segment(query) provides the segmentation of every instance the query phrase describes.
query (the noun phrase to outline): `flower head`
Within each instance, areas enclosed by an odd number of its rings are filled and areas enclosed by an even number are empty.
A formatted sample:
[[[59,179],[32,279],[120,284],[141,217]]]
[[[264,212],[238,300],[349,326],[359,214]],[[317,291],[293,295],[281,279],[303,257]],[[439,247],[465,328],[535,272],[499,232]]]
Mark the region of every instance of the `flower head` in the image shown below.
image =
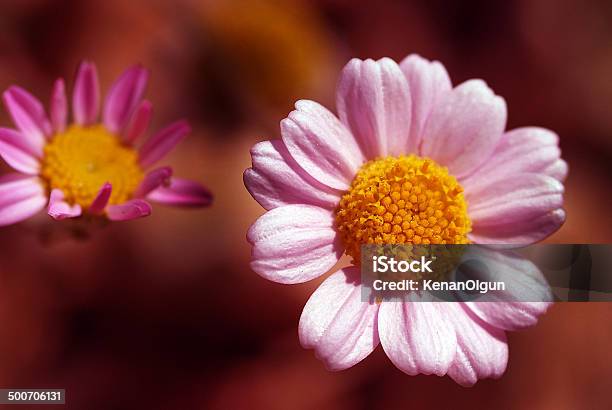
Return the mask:
[[[68,105],[64,81],[59,78],[54,84],[48,116],[39,100],[19,86],[11,86],[3,94],[3,100],[14,121],[16,129],[0,128],[0,156],[17,172],[0,177],[0,226],[16,223],[35,214],[47,206],[49,215],[58,220],[78,217],[85,213],[105,216],[111,220],[127,220],[150,215],[152,209],[146,199],[166,204],[184,206],[208,206],[212,199],[211,194],[198,183],[172,177],[172,168],[162,167],[147,171],[189,133],[191,127],[184,121],[175,122],[155,134],[137,149],[134,144],[146,132],[152,115],[152,104],[143,98],[149,74],[144,68],[137,66],[128,69],[118,78],[107,94],[99,122],[100,94],[96,66],[84,61],[78,71],[72,97],[72,123],[68,124]]]
[[[567,165],[560,157],[557,134],[543,128],[529,127],[506,131],[506,103],[481,80],[470,80],[453,87],[443,65],[412,55],[398,64],[387,58],[377,61],[352,59],[343,70],[337,92],[338,117],[314,101],[297,101],[295,110],[281,123],[282,140],[263,141],[251,149],[253,166],[244,173],[245,186],[267,212],[252,225],[246,237],[253,246],[251,267],[261,276],[280,283],[297,283],[310,280],[328,272],[345,252],[355,265],[335,272],[325,280],[308,301],[300,319],[300,339],[304,347],[312,348],[331,370],[348,368],[366,357],[379,343],[396,366],[408,374],[448,374],[460,384],[469,385],[484,377],[499,377],[505,370],[508,355],[505,331],[531,326],[548,307],[549,302],[529,303],[416,303],[417,293],[400,303],[362,303],[360,296],[359,253],[362,244],[458,244],[469,243],[526,245],[543,239],[558,229],[564,221],[562,182],[567,173]],[[537,277],[535,265],[505,255],[491,257],[497,269]]]

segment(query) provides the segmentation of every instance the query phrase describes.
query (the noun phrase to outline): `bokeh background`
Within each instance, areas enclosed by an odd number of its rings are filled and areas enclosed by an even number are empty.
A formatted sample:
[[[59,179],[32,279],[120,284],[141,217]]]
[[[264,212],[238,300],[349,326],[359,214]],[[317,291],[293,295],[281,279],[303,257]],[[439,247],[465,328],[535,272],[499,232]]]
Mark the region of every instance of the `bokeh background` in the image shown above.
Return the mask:
[[[540,125],[557,131],[570,172],[566,185],[567,222],[549,242],[612,242],[612,3],[606,0],[445,1],[255,0],[199,1],[115,0],[88,1],[0,0],[0,88],[17,82],[47,102],[56,76],[71,79],[80,59],[96,61],[104,90],[125,67],[140,61],[153,71],[148,93],[155,106],[155,127],[182,116],[188,118],[195,131],[168,159],[178,174],[202,181],[217,195],[213,208],[189,212],[156,206],[150,218],[103,228],[84,241],[67,236],[44,216],[19,225],[0,229],[0,387],[67,388],[68,409],[395,409],[436,407],[471,408],[612,408],[612,304],[556,304],[534,329],[510,334],[510,359],[506,375],[498,381],[484,380],[471,389],[460,388],[447,378],[403,375],[379,349],[356,367],[339,373],[328,373],[311,352],[300,348],[296,328],[303,305],[320,281],[290,287],[268,282],[250,270],[246,229],[263,211],[244,189],[241,172],[250,165],[249,148],[258,141],[279,137],[279,124],[299,98],[314,99],[333,109],[335,86],[341,67],[352,57],[391,57],[397,60],[412,52],[444,62],[455,84],[474,77],[482,78],[509,103],[509,126]],[[1,126],[10,124],[4,109],[0,115]]]

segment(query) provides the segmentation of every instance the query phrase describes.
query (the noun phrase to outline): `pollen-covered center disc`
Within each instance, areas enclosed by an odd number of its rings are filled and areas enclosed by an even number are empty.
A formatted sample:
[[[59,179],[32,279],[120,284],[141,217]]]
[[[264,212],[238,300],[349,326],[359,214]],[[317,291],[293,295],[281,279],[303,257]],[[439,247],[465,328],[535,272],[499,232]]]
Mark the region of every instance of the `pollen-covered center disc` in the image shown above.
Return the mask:
[[[469,242],[467,235],[472,228],[467,212],[467,206],[462,187],[446,168],[437,164],[432,160],[411,155],[410,156],[390,157],[369,161],[362,166],[353,181],[349,190],[342,198],[336,212],[336,225],[346,247],[346,253],[353,257],[355,263],[359,263],[361,244],[464,244]]]
[[[89,207],[104,183],[109,182],[113,185],[109,204],[119,204],[129,199],[143,178],[143,173],[138,163],[138,156],[136,151],[129,147],[122,145],[119,139],[100,125],[88,127],[73,125],[64,132],[56,135],[45,147],[41,174],[46,181],[50,190],[56,188],[60,189],[64,192],[67,203],[78,204],[85,208]]]

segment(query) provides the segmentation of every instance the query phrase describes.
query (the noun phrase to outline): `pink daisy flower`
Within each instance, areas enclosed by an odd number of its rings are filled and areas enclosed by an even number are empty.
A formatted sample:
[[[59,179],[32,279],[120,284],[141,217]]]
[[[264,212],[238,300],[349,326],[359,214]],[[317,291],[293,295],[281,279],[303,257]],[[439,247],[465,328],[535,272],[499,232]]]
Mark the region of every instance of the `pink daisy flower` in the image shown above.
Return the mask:
[[[212,199],[211,193],[198,183],[173,177],[171,167],[161,167],[145,172],[162,158],[191,131],[187,121],[177,121],[156,133],[137,149],[134,144],[147,130],[152,114],[152,104],[143,98],[149,74],[143,67],[135,66],[125,71],[110,88],[102,110],[102,120],[99,122],[100,94],[96,66],[84,61],[79,67],[73,92],[72,105],[73,122],[68,125],[68,106],[63,79],[56,80],[52,93],[49,117],[40,101],[25,90],[17,86],[11,86],[3,94],[3,101],[15,124],[16,129],[0,128],[0,156],[17,172],[0,177],[0,226],[17,223],[34,215],[46,207],[49,215],[57,220],[79,217],[83,214],[104,215],[111,220],[128,220],[150,215],[151,211],[149,200],[169,205],[184,206],[208,206]]]
[[[295,110],[281,122],[282,140],[263,141],[251,149],[253,167],[245,171],[244,180],[249,193],[268,211],[252,225],[246,237],[253,246],[251,269],[267,279],[282,283],[300,283],[316,278],[330,270],[345,252],[355,264],[331,274],[310,297],[300,318],[299,335],[303,347],[312,348],[330,370],[346,369],[361,361],[380,343],[391,361],[406,374],[447,374],[462,385],[472,385],[480,378],[499,377],[505,371],[508,355],[505,332],[533,325],[550,304],[546,302],[532,303],[467,303],[361,302],[359,256],[362,244],[451,244],[472,243],[526,245],[543,239],[558,229],[564,221],[562,182],[569,167],[560,157],[557,134],[544,128],[528,127],[506,131],[506,103],[481,80],[470,80],[453,87],[444,66],[412,54],[399,64],[387,58],[377,61],[352,59],[343,70],[337,90],[338,117],[315,101],[297,101]],[[535,279],[540,272],[529,262],[508,258],[494,262],[509,277],[521,273]]]

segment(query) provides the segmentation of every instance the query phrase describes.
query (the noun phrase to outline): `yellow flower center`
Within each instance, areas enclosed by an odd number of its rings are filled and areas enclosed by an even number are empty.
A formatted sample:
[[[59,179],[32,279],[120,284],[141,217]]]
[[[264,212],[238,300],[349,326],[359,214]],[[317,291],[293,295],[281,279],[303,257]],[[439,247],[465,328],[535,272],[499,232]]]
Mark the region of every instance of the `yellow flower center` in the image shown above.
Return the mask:
[[[45,147],[41,174],[46,181],[50,190],[56,188],[60,189],[64,192],[66,201],[71,204],[79,204],[85,209],[89,207],[104,183],[108,182],[112,184],[112,192],[109,203],[118,204],[128,200],[143,178],[143,172],[139,166],[137,152],[131,148],[123,145],[117,137],[109,132],[101,125],[86,127],[73,125],[64,132],[56,135]]]
[[[366,244],[463,244],[470,242],[466,236],[471,230],[471,224],[467,212],[467,206],[462,187],[446,168],[437,164],[432,160],[411,155],[410,156],[388,157],[367,162],[361,168],[354,179],[349,190],[342,198],[336,212],[336,225],[346,247],[346,253],[352,257],[355,263],[360,263],[360,246]]]

